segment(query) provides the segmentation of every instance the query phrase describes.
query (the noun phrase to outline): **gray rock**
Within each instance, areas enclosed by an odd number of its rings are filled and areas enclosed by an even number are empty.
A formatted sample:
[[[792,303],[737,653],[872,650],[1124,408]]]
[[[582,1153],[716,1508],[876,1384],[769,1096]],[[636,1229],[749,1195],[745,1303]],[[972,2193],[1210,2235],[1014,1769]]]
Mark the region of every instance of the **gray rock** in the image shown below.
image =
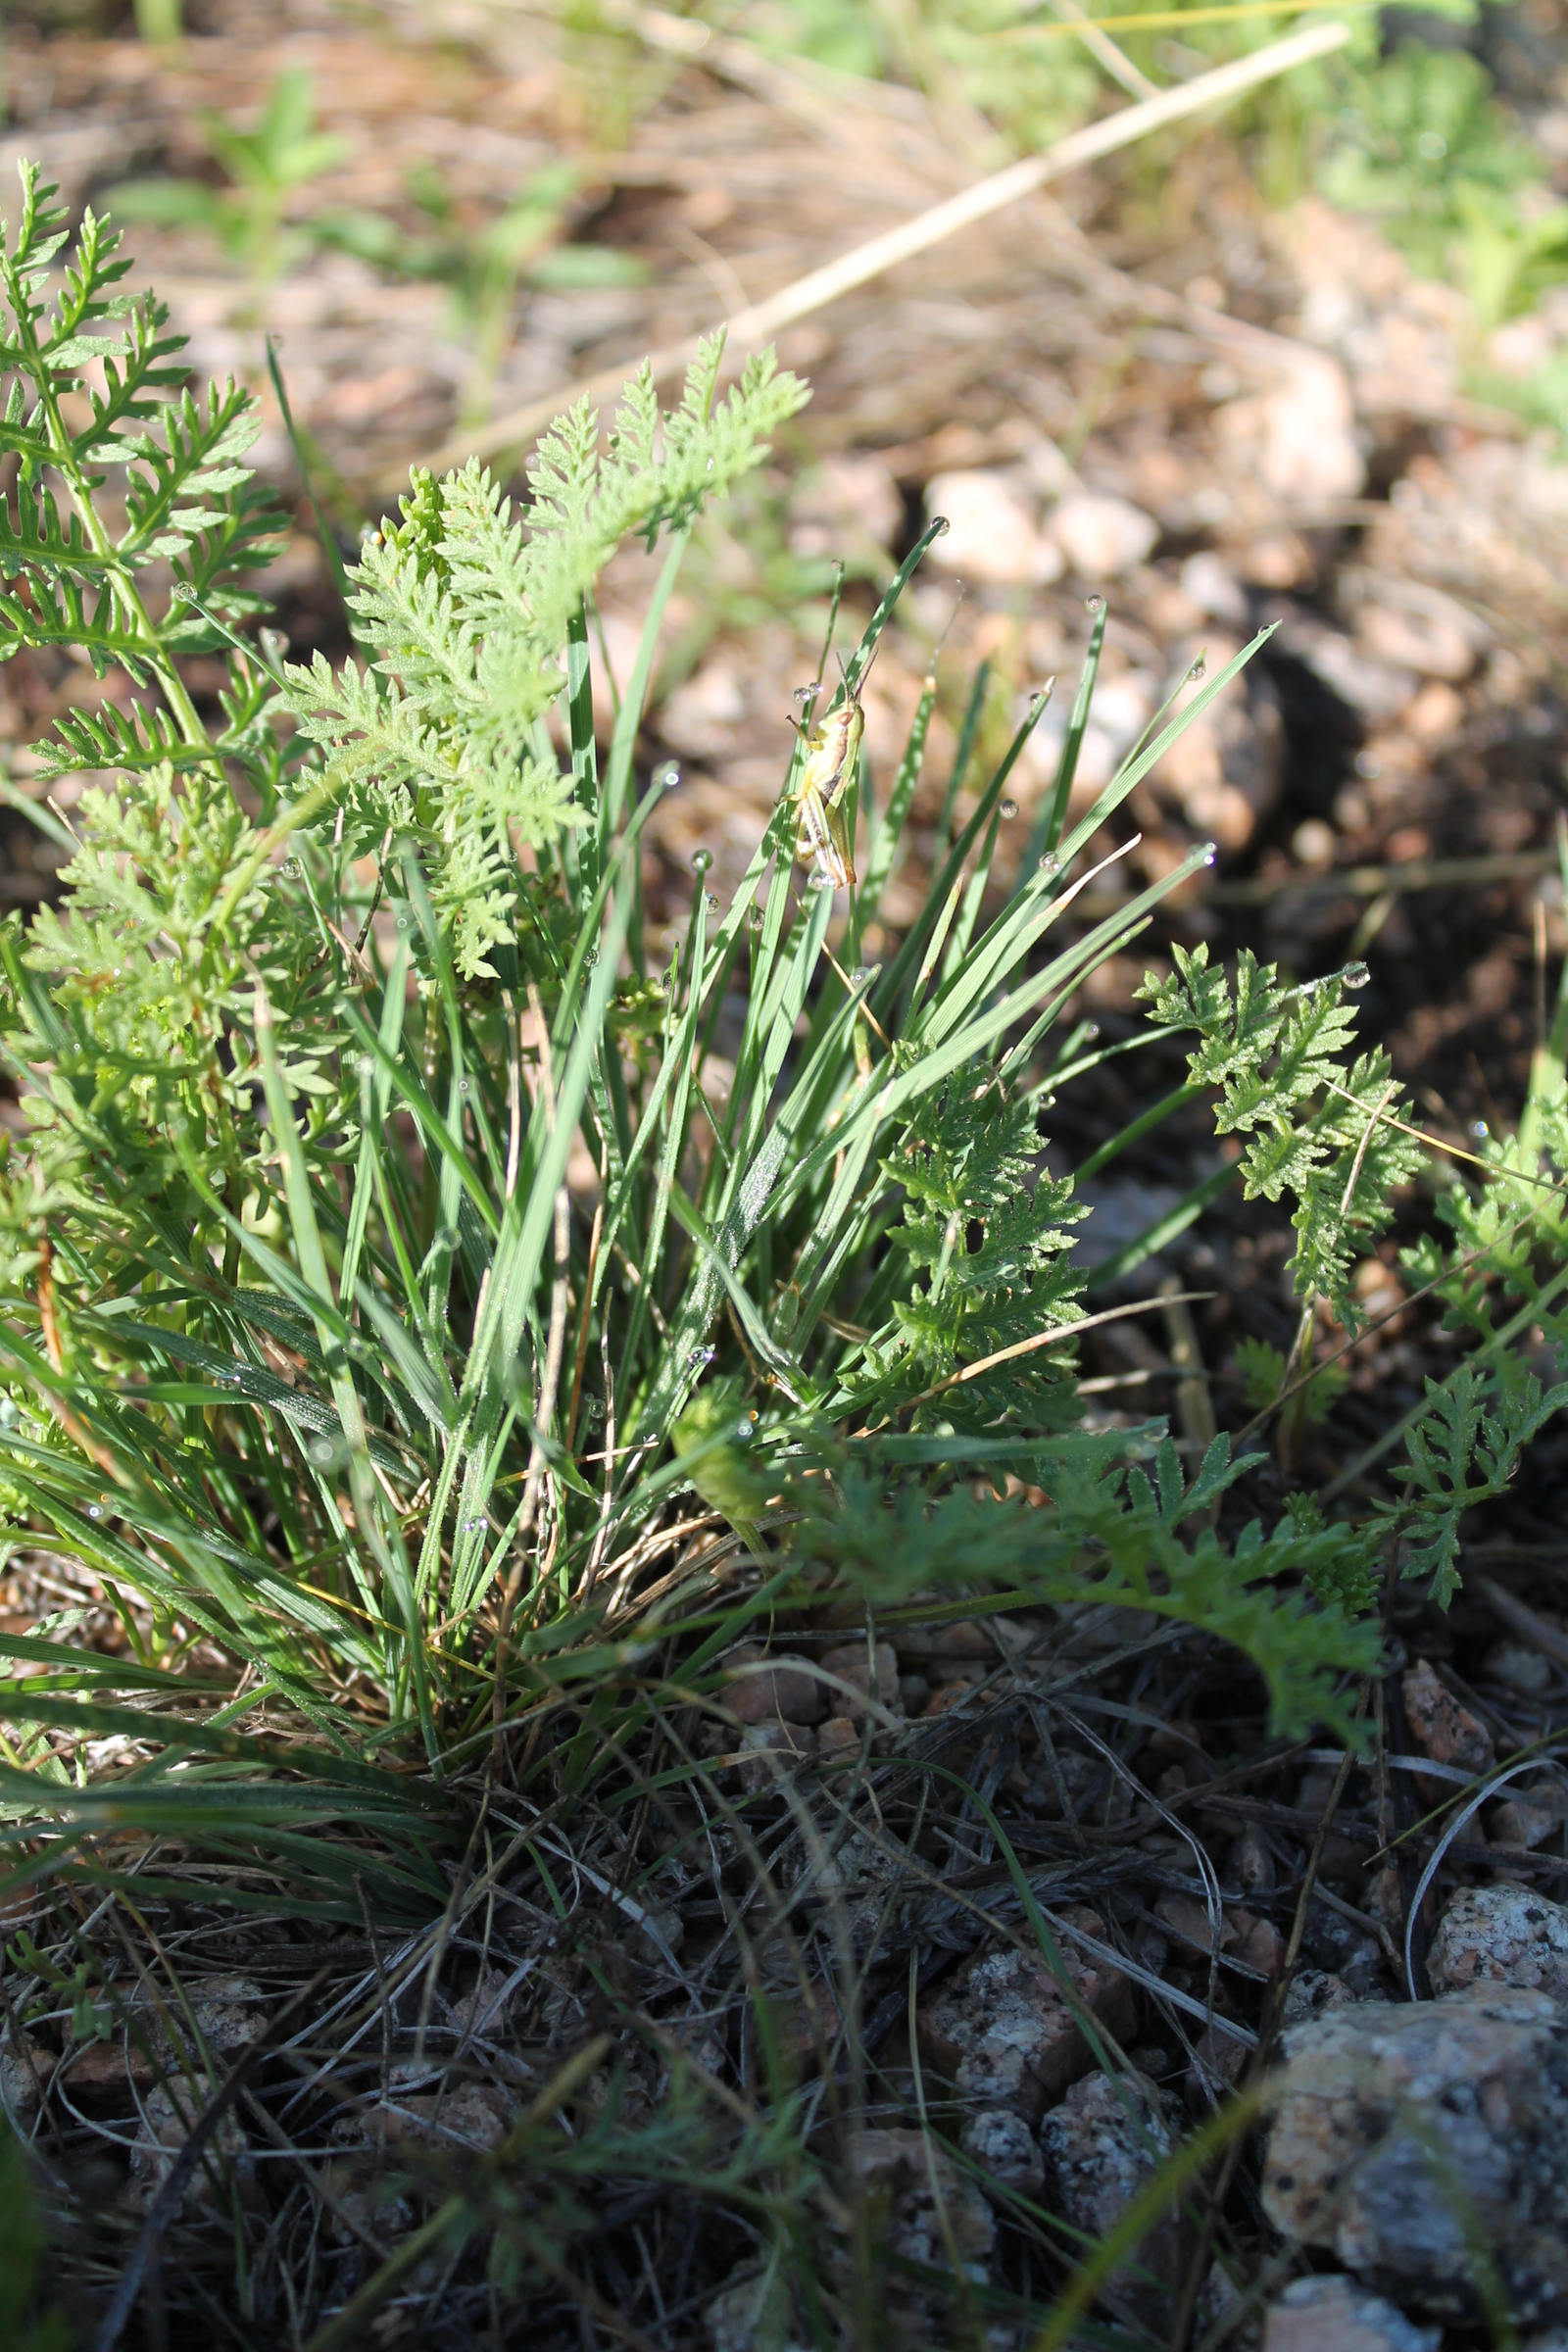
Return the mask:
[[[1170,2150],[1170,2135],[1155,2091],[1136,2078],[1123,2078],[1118,2084],[1098,2072],[1077,2082],[1046,2118],[1039,2133],[1046,2174],[1046,2198],[1051,2208],[1092,2240],[1107,2234]],[[1116,2291],[1140,2317],[1153,2318],[1174,2282],[1180,2252],[1180,2216],[1168,2209],[1140,2242],[1135,2262],[1121,2278]]]
[[[1044,2165],[1040,2150],[1025,2121],[1011,2109],[987,2108],[967,2119],[959,2135],[959,2147],[999,2184],[1036,2198],[1044,2184]]]
[[[1485,1981],[1545,1991],[1555,2000],[1568,2000],[1568,1909],[1524,1885],[1500,1884],[1460,1889],[1449,1900],[1435,1932],[1428,1957],[1428,1972],[1435,1994],[1451,1992]]]
[[[1438,2352],[1442,2329],[1414,2325],[1390,2302],[1345,2276],[1329,2275],[1299,2278],[1292,2283],[1267,2310],[1262,2352]]]
[[[1491,1984],[1421,2004],[1364,2004],[1335,2011],[1285,2034],[1287,2065],[1265,2163],[1263,2201],[1271,2221],[1288,2238],[1329,2251],[1349,2270],[1425,2317],[1466,2319],[1483,2309],[1473,2250],[1484,2245],[1515,2325],[1539,2325],[1568,2315],[1568,2011],[1540,1991]]]
[[[1082,493],[1063,496],[1051,514],[1051,532],[1066,561],[1080,576],[1091,579],[1119,577],[1143,563],[1159,539],[1159,525],[1152,516],[1120,498]]]
[[[927,2057],[963,2096],[985,2106],[1009,2107],[1033,2127],[1045,2109],[1090,2067],[1091,2053],[1062,1989],[1043,1960],[1009,1947],[971,1960],[918,2014],[919,2038]],[[1121,2038],[1135,2015],[1128,1978],[1108,1963],[1078,1955],[1068,1943],[1063,1957],[1078,1997]],[[1067,1912],[1067,1922],[1098,1937],[1103,1936],[1103,1922],[1092,1911]]]
[[[1334,2011],[1353,2005],[1363,1997],[1338,1974],[1317,1969],[1300,1969],[1294,1976],[1287,1993],[1283,2016],[1284,2027],[1290,2028],[1310,2022]]]

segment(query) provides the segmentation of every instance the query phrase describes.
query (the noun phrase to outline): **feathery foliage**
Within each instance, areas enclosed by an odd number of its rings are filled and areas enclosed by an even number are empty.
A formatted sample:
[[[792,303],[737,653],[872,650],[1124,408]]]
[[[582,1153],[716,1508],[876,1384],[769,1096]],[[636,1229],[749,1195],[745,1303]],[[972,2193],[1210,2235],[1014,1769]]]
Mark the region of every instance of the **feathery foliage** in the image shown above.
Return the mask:
[[[1205,852],[1084,926],[1072,869],[1141,780],[1257,648],[1202,683],[1069,827],[1066,764],[1037,858],[1004,890],[993,873],[1003,789],[1039,708],[964,811],[911,922],[858,963],[908,822],[936,693],[928,687],[877,823],[851,781],[843,806],[863,880],[847,894],[797,886],[792,749],[777,810],[726,906],[699,865],[678,953],[649,967],[638,841],[670,779],[638,771],[638,737],[662,621],[696,515],[754,466],[805,389],[761,358],[720,398],[721,349],[706,346],[670,415],[646,370],[629,385],[607,445],[588,406],[563,416],[536,453],[520,512],[479,466],[416,481],[350,574],[363,665],[282,664],[251,624],[274,518],[243,465],[256,419],[232,385],[192,398],[157,303],[123,297],[116,239],[88,215],[74,250],[33,171],[5,254],[4,447],[20,456],[18,521],[0,548],[0,650],[75,643],[133,690],[56,728],[51,768],[111,773],[80,793],[60,905],[0,924],[0,1052],[29,1125],[0,1169],[0,1516],[8,1537],[81,1561],[123,1618],[123,1654],[83,1652],[59,1626],[4,1642],[3,1893],[60,1876],[97,1891],[126,1877],[115,1838],[223,1860],[212,1899],[348,1927],[444,1917],[487,1806],[554,1804],[652,1802],[637,1740],[657,1724],[662,1790],[704,1783],[689,1728],[722,1713],[729,1651],[770,1622],[827,1609],[873,1630],[906,1612],[1126,1607],[1234,1645],[1264,1679],[1277,1728],[1353,1730],[1355,1677],[1373,1671],[1384,1553],[1451,1590],[1461,1511],[1495,1494],[1564,1391],[1533,1386],[1514,1349],[1526,1322],[1568,1344],[1559,1168],[1568,1163],[1560,1037],[1523,1136],[1446,1214],[1459,1247],[1433,1271],[1476,1347],[1408,1431],[1407,1496],[1365,1520],[1331,1522],[1302,1494],[1267,1529],[1243,1496],[1260,1458],[1218,1436],[1189,1472],[1165,1424],[1088,1426],[1077,1386],[1082,1201],[1044,1166],[1052,1094],[1098,1057],[1054,1035],[1086,976],[1131,944]],[[1145,990],[1161,1030],[1196,1029],[1192,1084],[1213,1089],[1250,1196],[1294,1202],[1297,1293],[1357,1328],[1353,1267],[1421,1163],[1384,1055],[1352,1053],[1351,974],[1294,988],[1245,955],[1230,979],[1197,950]],[[568,2218],[579,2174],[700,2173],[713,2110],[684,2077],[654,2140],[616,2128],[563,2142],[546,2097],[446,2211],[452,2243],[483,2230],[509,2293],[551,2272],[555,2241],[513,2193],[524,2157]],[[614,712],[596,711],[587,648],[595,578],[627,539],[663,552],[641,644]],[[808,2170],[784,2075],[766,2125],[727,2145],[731,2201],[804,2229]],[[854,690],[937,524],[888,583],[838,691]],[[179,662],[227,647],[220,710],[199,712]],[[722,1090],[711,1065],[722,1011],[739,1029]],[[124,522],[98,494],[120,469]]]

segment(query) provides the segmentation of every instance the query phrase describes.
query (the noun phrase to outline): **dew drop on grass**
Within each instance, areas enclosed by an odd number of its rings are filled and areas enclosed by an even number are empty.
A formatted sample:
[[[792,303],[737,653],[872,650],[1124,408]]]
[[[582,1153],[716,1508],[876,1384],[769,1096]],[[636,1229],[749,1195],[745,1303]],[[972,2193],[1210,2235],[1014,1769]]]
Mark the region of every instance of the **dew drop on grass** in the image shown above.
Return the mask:
[[[1049,877],[1058,874],[1061,870],[1061,861],[1054,852],[1046,852],[1040,859],[1040,870]]]
[[[792,698],[795,702],[804,705],[813,700],[822,690],[822,680],[816,679],[802,687],[794,690]]]
[[[86,1505],[86,1515],[91,1519],[97,1520],[103,1517],[103,1506],[97,1502]]]
[[[399,933],[406,934],[411,927],[411,919],[407,913],[401,911],[396,918],[396,928]]]
[[[948,517],[941,515],[933,517],[932,530],[933,537],[942,537],[949,533],[951,527]]]
[[[814,890],[832,890],[834,886],[832,877],[819,869],[814,869],[808,878],[808,887]]]
[[[330,1440],[323,1437],[311,1442],[307,1449],[310,1459],[318,1466],[325,1467],[332,1463],[336,1450]]]
[[[1201,862],[1206,867],[1212,867],[1216,861],[1217,856],[1217,845],[1211,841],[1202,846]]]
[[[0,1429],[13,1430],[18,1426],[20,1419],[20,1410],[13,1398],[6,1396],[0,1398]]]
[[[1200,654],[1191,665],[1187,673],[1187,681],[1191,683],[1201,679],[1206,673],[1206,657]]]
[[[461,1096],[469,1096],[473,1090],[473,1080],[468,1076],[465,1075],[458,1081],[458,1091]]]
[[[688,1367],[695,1370],[702,1370],[714,1359],[716,1349],[710,1346],[694,1348],[689,1352],[687,1358]]]
[[[1089,1021],[1084,1026],[1084,1038],[1086,1043],[1091,1043],[1097,1041],[1101,1034],[1101,1028],[1099,1022]]]
[[[868,987],[875,977],[879,966],[861,964],[854,967],[849,976],[852,986],[857,989]]]
[[[705,903],[708,909],[711,914],[719,911],[719,901],[716,896],[709,892],[705,897]]]
[[[1472,1137],[1475,1141],[1482,1142],[1488,1140],[1490,1131],[1487,1121],[1478,1120],[1472,1122],[1470,1130]]]
[[[1348,965],[1340,976],[1343,987],[1353,991],[1365,988],[1370,982],[1370,972],[1366,962],[1358,960]]]
[[[1085,609],[1092,617],[1097,617],[1105,611],[1105,598],[1097,592],[1092,594],[1085,599]]]
[[[698,849],[692,856],[691,862],[694,872],[700,877],[707,874],[713,862],[712,854],[708,848],[704,847]]]
[[[677,763],[667,762],[655,772],[653,779],[655,787],[662,791],[671,791],[679,785],[681,778],[681,771]]]
[[[1019,811],[1019,806],[1016,800],[1009,797],[1001,801],[999,813],[1003,820],[1008,821],[1016,817]]]
[[[743,1416],[736,1424],[732,1434],[732,1442],[739,1445],[750,1445],[756,1434],[755,1424],[749,1416]]]
[[[759,932],[762,929],[764,917],[761,907],[754,904],[749,910],[748,918],[749,927],[755,932]]]
[[[375,1066],[374,1056],[368,1054],[363,1054],[357,1057],[355,1066],[358,1076],[363,1079],[373,1077]]]

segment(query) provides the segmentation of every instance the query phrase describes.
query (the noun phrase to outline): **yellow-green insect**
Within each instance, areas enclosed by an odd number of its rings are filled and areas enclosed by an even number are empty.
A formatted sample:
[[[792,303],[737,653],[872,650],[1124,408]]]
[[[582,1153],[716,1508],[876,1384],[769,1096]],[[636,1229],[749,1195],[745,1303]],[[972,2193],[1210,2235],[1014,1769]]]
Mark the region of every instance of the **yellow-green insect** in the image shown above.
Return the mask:
[[[845,670],[845,696],[816,723],[807,740],[805,761],[792,788],[798,822],[796,854],[801,862],[814,865],[813,882],[820,887],[841,888],[855,886],[857,876],[844,803],[857,771],[865,723],[859,696],[876,654],[876,647],[851,689]]]

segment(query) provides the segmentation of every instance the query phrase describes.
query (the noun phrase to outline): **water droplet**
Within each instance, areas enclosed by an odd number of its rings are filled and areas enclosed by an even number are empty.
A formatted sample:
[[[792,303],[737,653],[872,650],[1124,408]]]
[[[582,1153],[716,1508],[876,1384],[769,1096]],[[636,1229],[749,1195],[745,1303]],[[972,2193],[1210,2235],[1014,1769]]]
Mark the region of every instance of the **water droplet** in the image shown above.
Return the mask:
[[[1216,862],[1217,855],[1217,845],[1211,841],[1203,845],[1201,855],[1201,862],[1206,867],[1210,867]]]
[[[1003,800],[1000,805],[999,814],[1004,821],[1009,821],[1017,816],[1019,809],[1019,806],[1016,800],[1009,797]]]
[[[184,581],[178,581],[172,587],[171,594],[172,601],[182,604],[191,604],[195,602],[197,592],[191,583]]]
[[[666,792],[674,789],[679,785],[681,778],[681,770],[675,762],[667,762],[655,772],[653,780],[656,789]]]
[[[1099,1039],[1102,1030],[1099,1023],[1091,1020],[1085,1023],[1083,1033],[1086,1042],[1093,1042]]]
[[[707,893],[705,897],[705,903],[708,910],[711,913],[716,913],[719,909],[719,900],[711,893]]]
[[[1090,594],[1085,600],[1085,609],[1092,617],[1097,617],[1105,611],[1105,598],[1098,592]]]
[[[270,628],[263,628],[259,633],[259,641],[264,657],[269,661],[278,661],[288,654],[291,641],[285,633]]]
[[[874,979],[880,967],[872,965],[861,964],[855,967],[849,975],[852,986],[857,989],[867,988]]]
[[[814,890],[831,890],[835,887],[832,877],[819,869],[815,869],[808,876],[808,887]]]
[[[405,912],[400,912],[396,918],[396,929],[401,934],[406,934],[411,927],[411,917]]]
[[[762,929],[764,917],[762,908],[759,906],[754,904],[749,910],[747,919],[750,928],[755,932],[759,932]]]
[[[736,1424],[732,1433],[732,1443],[744,1446],[752,1442],[756,1434],[755,1420],[748,1415],[742,1417]]]
[[[9,1430],[16,1428],[20,1420],[20,1410],[14,1399],[9,1396],[0,1397],[0,1427]]]
[[[103,1506],[97,1502],[86,1505],[86,1515],[91,1519],[96,1520],[103,1518]]]
[[[715,1348],[710,1346],[693,1348],[688,1352],[687,1361],[689,1367],[700,1370],[712,1362],[716,1353]]]
[[[932,518],[932,534],[934,538],[947,535],[951,527],[949,520],[946,516],[939,515]]]
[[[437,1228],[432,1240],[436,1247],[447,1251],[455,1251],[459,1246],[460,1236],[456,1228],[449,1225]]]
[[[590,971],[596,968],[599,958],[599,949],[595,947],[589,949],[584,957],[583,970]]]
[[[458,1080],[458,1091],[461,1096],[469,1096],[473,1090],[473,1082],[471,1078],[466,1075]]]
[[[1370,980],[1370,970],[1364,961],[1355,961],[1347,966],[1340,976],[1343,987],[1348,990],[1357,991],[1366,987]]]
[[[794,690],[792,698],[795,702],[804,705],[815,699],[822,692],[822,680],[814,679],[805,686]]]
[[[699,849],[692,855],[691,863],[694,872],[701,877],[707,874],[713,862],[711,851],[704,847]]]
[[[372,1054],[363,1054],[357,1057],[355,1065],[357,1075],[363,1080],[373,1076],[375,1068],[375,1061]]]
[[[382,544],[382,532],[377,528],[368,523],[362,526],[359,536],[359,543],[362,548]]]
[[[1202,678],[1206,672],[1206,655],[1200,655],[1191,665],[1187,673],[1187,682],[1195,682]]]
[[[1470,1132],[1473,1139],[1479,1142],[1489,1140],[1490,1130],[1487,1122],[1482,1120],[1471,1121]]]
[[[335,1458],[336,1448],[328,1438],[321,1437],[311,1441],[307,1449],[310,1459],[316,1464],[322,1467],[329,1466]]]
[[[1054,852],[1047,852],[1042,857],[1040,862],[1040,870],[1049,877],[1058,874],[1061,870],[1061,861]]]

